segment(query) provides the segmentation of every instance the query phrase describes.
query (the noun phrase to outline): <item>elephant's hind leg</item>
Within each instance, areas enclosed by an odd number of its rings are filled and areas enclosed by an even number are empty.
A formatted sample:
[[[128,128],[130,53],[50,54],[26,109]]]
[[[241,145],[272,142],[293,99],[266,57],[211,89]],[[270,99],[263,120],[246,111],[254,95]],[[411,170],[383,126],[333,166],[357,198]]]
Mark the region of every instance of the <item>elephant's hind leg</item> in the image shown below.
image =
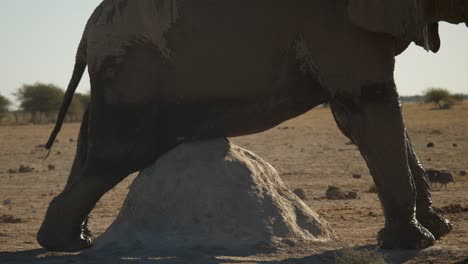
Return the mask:
[[[93,245],[93,241],[92,237],[88,235],[83,225],[87,217],[99,199],[109,190],[128,175],[121,175],[117,177],[117,172],[112,170],[110,166],[101,166],[93,169],[84,168],[82,177],[68,188],[52,200],[47,211],[45,219],[38,233],[37,238],[40,245],[49,250],[53,251],[76,252]]]
[[[436,239],[438,239],[447,234],[452,230],[452,224],[447,220],[437,214],[432,207],[432,202],[428,180],[425,174],[425,171],[420,162],[415,152],[408,135],[406,133],[406,142],[410,167],[415,183],[417,195],[416,202],[416,216],[418,221],[433,234]]]
[[[393,81],[364,84],[359,91],[352,93],[336,93],[331,101],[332,110],[339,127],[358,147],[368,165],[372,176],[376,184],[386,220],[385,227],[379,234],[379,241],[383,248],[394,249],[398,248],[403,249],[422,248],[432,245],[435,240],[431,233],[418,222],[415,217],[416,195],[415,185],[409,168],[404,125],[398,98]]]
[[[111,170],[112,166],[105,166],[105,163],[96,165],[96,161],[90,164],[88,158],[88,110],[84,117],[80,130],[76,155],[66,186],[60,195],[54,198],[50,204],[43,222],[37,234],[37,240],[41,246],[52,251],[76,252],[93,245],[93,239],[86,226],[86,220],[89,213],[102,195],[123,179],[127,175],[119,175]]]

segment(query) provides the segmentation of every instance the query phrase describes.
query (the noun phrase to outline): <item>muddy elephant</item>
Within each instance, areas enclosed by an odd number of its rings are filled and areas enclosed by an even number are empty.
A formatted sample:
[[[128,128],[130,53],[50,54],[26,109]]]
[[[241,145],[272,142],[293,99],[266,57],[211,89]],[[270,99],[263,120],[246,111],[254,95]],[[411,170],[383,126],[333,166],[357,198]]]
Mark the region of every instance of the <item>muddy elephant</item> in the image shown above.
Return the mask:
[[[284,121],[302,114],[320,104],[329,102],[339,129],[357,145],[369,168],[378,190],[386,221],[378,236],[383,248],[426,248],[451,230],[451,224],[433,211],[427,180],[406,132],[393,76],[395,57],[406,49],[411,42],[436,53],[439,48],[438,21],[459,23],[468,21],[468,1],[456,0],[291,0],[225,1],[145,0],[104,0],[91,15],[78,48],[75,67],[56,125],[46,146],[50,149],[59,131],[74,92],[87,66],[91,83],[91,100],[80,128],[76,155],[66,187],[50,204],[36,239],[42,246],[52,251],[77,251],[93,245],[92,237],[86,226],[87,216],[101,196],[130,174],[146,167],[164,153],[184,141],[215,137],[232,137],[265,131]]]

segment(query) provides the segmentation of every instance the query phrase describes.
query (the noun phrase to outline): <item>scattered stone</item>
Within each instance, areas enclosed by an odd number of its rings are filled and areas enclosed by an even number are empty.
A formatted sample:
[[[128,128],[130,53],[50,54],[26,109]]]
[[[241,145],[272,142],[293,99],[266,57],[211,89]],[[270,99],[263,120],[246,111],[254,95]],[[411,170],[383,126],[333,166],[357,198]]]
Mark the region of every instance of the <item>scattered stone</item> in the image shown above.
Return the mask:
[[[427,157],[427,161],[431,161],[432,160],[430,156],[428,159]]]
[[[61,152],[59,151],[56,152],[57,155],[61,155]]]
[[[34,171],[34,168],[26,165],[23,165],[21,164],[18,170],[18,173],[29,173]]]
[[[371,211],[369,211],[368,216],[373,217],[377,217],[377,214],[375,212]]]
[[[435,147],[435,144],[432,142],[428,142],[430,143],[427,143],[426,147],[431,148]]]
[[[74,140],[75,139],[71,138],[70,137],[69,142],[74,142]]]
[[[460,170],[459,173],[460,176],[464,176],[468,175],[468,172],[465,170]]]
[[[462,205],[458,204],[451,204],[446,206],[440,207],[433,207],[434,209],[437,213],[448,214],[452,214],[459,213],[468,212],[468,207],[463,207]]]
[[[51,164],[48,165],[48,170],[50,171],[51,170],[55,170],[56,169],[55,165]]]
[[[60,141],[61,140],[57,139],[56,138],[55,143],[59,143]]]
[[[363,177],[359,174],[352,174],[352,177],[355,179],[359,179]]]
[[[369,188],[368,192],[371,193],[377,193],[378,192],[377,189],[376,185],[373,185]]]
[[[342,200],[353,199],[357,199],[357,193],[353,191],[347,193],[341,190],[341,188],[334,186],[328,186],[328,188],[326,192],[326,198],[330,200]]]
[[[341,200],[346,199],[346,193],[345,193],[338,187],[332,186],[328,186],[328,188],[326,192],[326,198],[332,200]]]
[[[453,147],[457,147],[459,146],[455,143],[453,143],[452,145]]]
[[[308,199],[307,198],[305,192],[302,188],[297,188],[293,190],[293,193],[297,196],[302,200],[304,201]]]
[[[3,201],[3,204],[6,205],[11,205],[12,204],[12,200],[11,199],[7,199]]]
[[[4,214],[5,215],[0,216],[0,223],[6,223],[10,224],[23,223],[26,221],[20,218],[17,218],[13,216]]]
[[[13,174],[17,173],[17,170],[15,169],[10,169],[9,168],[8,173]]]

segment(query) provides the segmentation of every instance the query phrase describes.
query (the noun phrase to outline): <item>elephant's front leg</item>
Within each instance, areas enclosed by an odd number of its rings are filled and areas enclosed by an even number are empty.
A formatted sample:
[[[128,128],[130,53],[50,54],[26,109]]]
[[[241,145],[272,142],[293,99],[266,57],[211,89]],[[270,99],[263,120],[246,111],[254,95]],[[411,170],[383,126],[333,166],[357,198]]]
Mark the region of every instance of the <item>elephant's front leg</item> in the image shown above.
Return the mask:
[[[362,86],[359,91],[349,93],[337,91],[331,102],[332,110],[339,127],[358,147],[366,161],[376,185],[385,216],[385,227],[379,234],[379,242],[383,248],[392,249],[403,249],[422,248],[432,245],[435,240],[432,234],[416,220],[416,190],[414,181],[409,167],[404,124],[397,93],[393,81],[377,83],[368,83]]]
[[[450,222],[437,214],[432,207],[432,202],[428,180],[425,174],[425,171],[420,162],[415,152],[408,135],[406,133],[406,142],[409,164],[416,188],[417,193],[416,204],[416,215],[419,222],[433,234],[436,239],[438,239],[447,234],[452,230],[452,226]]]

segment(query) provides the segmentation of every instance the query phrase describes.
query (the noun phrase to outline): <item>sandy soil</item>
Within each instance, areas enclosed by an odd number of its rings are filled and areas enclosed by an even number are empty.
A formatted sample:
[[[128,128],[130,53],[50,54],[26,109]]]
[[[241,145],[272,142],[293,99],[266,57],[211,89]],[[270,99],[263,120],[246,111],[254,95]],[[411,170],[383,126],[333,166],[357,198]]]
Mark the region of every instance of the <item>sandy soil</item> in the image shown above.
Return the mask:
[[[368,170],[355,146],[347,144],[348,140],[339,133],[328,108],[317,108],[298,118],[289,121],[264,133],[231,139],[233,142],[258,154],[274,166],[291,189],[302,188],[307,196],[306,203],[327,219],[344,246],[368,249],[375,247],[376,232],[383,226],[382,212],[376,194],[367,192],[372,183]],[[41,148],[53,126],[0,126],[0,263],[26,263],[41,260],[45,263],[74,263],[83,261],[69,255],[47,253],[35,242],[35,235],[50,200],[60,192],[65,184],[74,154],[77,132],[80,124],[66,124],[63,129],[48,159],[43,162],[46,152]],[[447,185],[448,190],[433,187],[433,198],[436,208],[458,203],[464,208],[468,208],[468,176],[462,176],[459,172],[468,169],[468,102],[451,110],[437,111],[431,110],[429,105],[409,104],[403,105],[407,128],[422,162],[426,168],[445,169],[454,172],[456,183]],[[381,251],[391,262],[420,263],[456,263],[463,260],[468,261],[468,212],[444,214],[454,223],[454,230],[428,250],[399,252]],[[306,263],[311,263],[318,259],[332,262],[334,250],[323,253],[309,252],[305,246],[298,246],[290,250],[271,255],[262,255],[239,258],[217,258],[204,255],[177,258],[113,259],[111,263]],[[99,202],[91,216],[91,229],[98,235],[103,232],[116,216],[134,176],[131,176],[110,192]],[[359,199],[338,201],[323,199],[328,185],[338,186],[347,191],[357,191]],[[13,173],[8,170],[18,170],[21,165],[31,167],[34,171],[25,173]],[[426,147],[427,142],[434,142],[435,148]],[[359,174],[362,178],[355,179],[352,174]]]

